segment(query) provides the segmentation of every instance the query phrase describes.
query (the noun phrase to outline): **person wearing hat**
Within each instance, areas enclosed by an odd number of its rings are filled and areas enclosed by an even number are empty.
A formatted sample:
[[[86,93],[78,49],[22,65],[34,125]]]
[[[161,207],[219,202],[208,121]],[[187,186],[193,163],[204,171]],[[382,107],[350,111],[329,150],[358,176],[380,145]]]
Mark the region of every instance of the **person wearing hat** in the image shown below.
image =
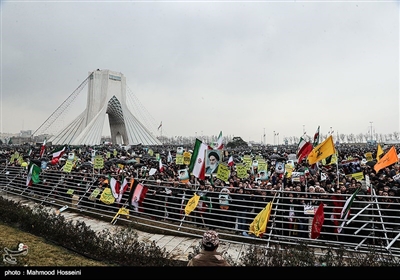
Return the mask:
[[[222,256],[217,250],[219,244],[219,240],[218,233],[213,230],[208,230],[203,234],[202,245],[202,250],[188,262],[187,266],[231,266]]]
[[[214,151],[210,151],[208,154],[208,164],[206,168],[206,174],[218,173],[217,172],[220,159],[220,156],[218,152]]]

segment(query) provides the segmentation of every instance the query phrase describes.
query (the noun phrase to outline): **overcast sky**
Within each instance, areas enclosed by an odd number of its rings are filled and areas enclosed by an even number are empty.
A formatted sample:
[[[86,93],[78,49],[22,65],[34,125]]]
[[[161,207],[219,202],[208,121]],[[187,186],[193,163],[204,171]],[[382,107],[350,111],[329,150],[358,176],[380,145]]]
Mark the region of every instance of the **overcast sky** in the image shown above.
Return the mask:
[[[136,105],[147,111],[150,122],[145,125],[156,135],[171,136],[218,135],[220,131],[226,136],[240,136],[246,141],[264,142],[272,144],[289,136],[313,135],[319,125],[323,135],[333,130],[334,134],[369,133],[388,134],[399,131],[399,2],[327,1],[302,2],[248,1],[150,1],[146,2],[124,1],[1,1],[1,106],[0,133],[17,133],[23,130],[35,130],[71,95],[94,69],[105,69],[120,72],[126,76],[128,89],[140,103]],[[69,110],[76,116],[84,110],[87,89],[81,102]],[[162,121],[162,129],[156,129]]]

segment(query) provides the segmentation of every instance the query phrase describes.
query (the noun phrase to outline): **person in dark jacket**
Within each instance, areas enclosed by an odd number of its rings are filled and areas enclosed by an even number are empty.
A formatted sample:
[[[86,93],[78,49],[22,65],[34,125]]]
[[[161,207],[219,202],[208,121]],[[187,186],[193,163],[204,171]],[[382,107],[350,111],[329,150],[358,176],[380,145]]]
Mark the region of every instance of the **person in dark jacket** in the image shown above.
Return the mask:
[[[253,206],[253,202],[248,194],[244,194],[244,188],[240,187],[237,191],[236,193],[232,194],[232,198],[233,198],[232,202],[233,210],[235,211],[236,215],[237,233],[245,235],[243,232],[247,233],[247,230],[248,232],[251,221],[248,213],[252,210]]]

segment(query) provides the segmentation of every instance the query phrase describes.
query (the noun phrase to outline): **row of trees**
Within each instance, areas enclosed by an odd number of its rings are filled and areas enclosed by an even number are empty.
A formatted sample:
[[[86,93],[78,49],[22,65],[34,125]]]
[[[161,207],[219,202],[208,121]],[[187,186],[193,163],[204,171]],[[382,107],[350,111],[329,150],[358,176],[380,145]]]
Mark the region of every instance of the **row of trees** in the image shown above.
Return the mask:
[[[390,141],[400,141],[400,132],[394,132],[387,134],[379,134],[377,133],[372,135],[368,133],[350,134],[332,134],[335,144],[338,140],[339,143],[367,143],[372,140],[378,143],[384,143]],[[160,136],[156,137],[164,144],[169,145],[194,145],[196,137],[192,136],[187,137],[185,136],[178,136],[170,137],[164,136]],[[282,145],[295,145],[299,143],[300,137],[294,136],[284,137],[283,142],[278,144]],[[218,136],[214,135],[215,136],[203,136],[198,138],[204,142],[209,144],[217,141]],[[233,141],[237,137],[230,135],[226,135],[224,138],[224,143],[229,143]],[[320,141],[325,140],[331,134],[320,134]],[[301,137],[312,139],[313,135],[311,136],[306,134]],[[262,143],[250,143],[253,144],[264,144]]]
[[[335,143],[338,141],[340,143],[367,143],[372,140],[378,143],[383,143],[391,141],[400,141],[400,132],[394,132],[387,134],[379,134],[377,133],[372,135],[368,133],[350,134],[333,134],[333,138]],[[190,146],[194,145],[197,136],[175,136],[171,137],[163,136],[158,136],[157,139],[161,141],[165,145],[179,145]],[[278,143],[278,145],[296,145],[299,143],[300,137],[296,136],[291,136],[289,137],[284,137],[282,143]],[[216,134],[212,136],[205,136],[197,137],[205,143],[210,144],[217,141],[218,137]],[[228,135],[224,135],[224,143],[228,143],[233,141],[238,136]],[[13,137],[10,137],[5,139],[0,139],[0,144],[14,144]],[[320,133],[320,141],[324,140],[331,134],[324,134]],[[46,135],[42,137],[36,137],[42,141],[46,138],[49,139],[51,135]],[[312,139],[313,135],[304,134],[302,137]],[[259,142],[252,142],[247,144],[263,145],[263,143]],[[110,140],[105,138],[103,139]]]

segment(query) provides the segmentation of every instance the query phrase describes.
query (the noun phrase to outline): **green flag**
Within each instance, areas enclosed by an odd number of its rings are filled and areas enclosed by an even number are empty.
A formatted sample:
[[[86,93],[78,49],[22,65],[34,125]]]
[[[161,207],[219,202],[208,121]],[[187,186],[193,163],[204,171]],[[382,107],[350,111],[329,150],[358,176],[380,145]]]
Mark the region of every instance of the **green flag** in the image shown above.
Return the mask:
[[[40,181],[39,174],[40,176],[41,169],[39,166],[34,163],[30,163],[28,169],[29,170],[28,172],[26,184],[27,186],[31,186],[34,183],[39,183]]]

